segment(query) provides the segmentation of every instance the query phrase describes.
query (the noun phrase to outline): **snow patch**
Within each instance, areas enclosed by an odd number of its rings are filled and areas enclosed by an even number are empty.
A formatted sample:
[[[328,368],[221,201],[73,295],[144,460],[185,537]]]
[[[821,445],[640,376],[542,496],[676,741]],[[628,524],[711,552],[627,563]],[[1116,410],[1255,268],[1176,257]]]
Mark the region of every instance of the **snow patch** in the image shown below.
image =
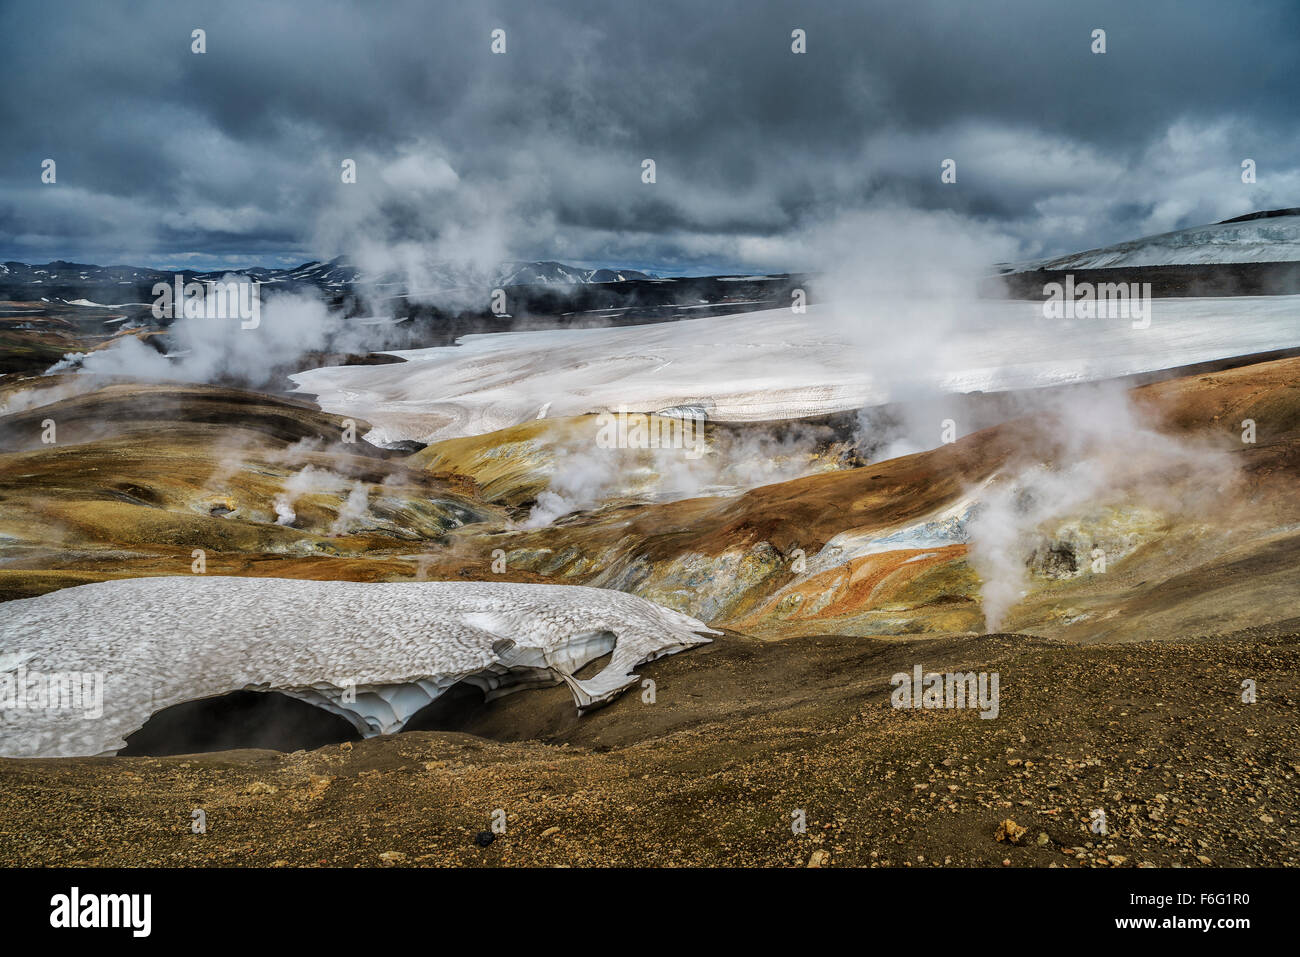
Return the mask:
[[[1055,258],[1014,264],[1010,271],[1054,270],[1171,265],[1300,261],[1300,214],[1213,224],[1178,230]]]
[[[610,701],[639,679],[632,669],[644,663],[710,641],[703,634],[719,634],[700,621],[630,594],[590,587],[492,582],[418,582],[384,583],[188,576],[118,580],[80,586],[7,603],[0,628],[1,684],[11,692],[19,664],[30,674],[87,673],[104,675],[102,716],[94,718],[75,708],[0,710],[0,754],[25,757],[112,754],[153,714],[177,704],[242,690],[282,692],[346,717],[365,737],[398,730],[419,710],[457,682],[470,681],[494,696],[541,684],[567,683],[580,713]],[[610,663],[593,678],[578,680],[572,674],[613,648]]]
[[[389,352],[407,361],[387,365],[325,367],[292,375],[299,391],[315,394],[323,411],[368,420],[375,430],[366,438],[377,444],[406,440],[427,442],[494,431],[530,420],[548,402],[550,418],[611,411],[647,412],[676,407],[703,407],[716,422],[778,420],[850,411],[890,401],[902,388],[955,393],[1029,388],[1103,379],[1300,345],[1300,295],[1162,300],[1153,303],[1150,328],[1134,329],[1129,321],[1044,320],[1041,302],[975,300],[929,303],[879,301],[856,306],[812,305],[800,316],[788,308],[647,325],[468,335],[454,346]],[[925,361],[910,364],[895,357],[887,337],[917,339],[919,324],[902,320],[919,312],[942,327],[954,315],[962,320],[942,335],[942,349],[925,348]]]

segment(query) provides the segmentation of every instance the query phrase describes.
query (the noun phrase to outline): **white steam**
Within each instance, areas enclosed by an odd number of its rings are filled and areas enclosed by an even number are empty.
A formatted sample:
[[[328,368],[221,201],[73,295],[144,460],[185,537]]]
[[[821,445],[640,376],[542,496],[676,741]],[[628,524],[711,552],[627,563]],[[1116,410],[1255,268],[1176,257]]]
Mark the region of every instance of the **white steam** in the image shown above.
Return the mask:
[[[752,428],[739,430],[713,429],[705,441],[703,423],[699,424],[699,446],[689,443],[684,448],[602,448],[594,441],[562,445],[554,450],[555,465],[546,490],[540,493],[522,528],[535,528],[549,525],[561,516],[599,506],[614,498],[662,502],[705,496],[732,495],[753,487],[781,482],[846,465],[850,451],[847,444],[835,444],[828,428],[794,423],[768,429]]]
[[[327,258],[342,255],[359,268],[362,278],[359,294],[367,301],[377,301],[400,290],[408,301],[456,308],[485,309],[497,268],[511,257],[511,237],[518,234],[525,219],[516,214],[520,199],[536,193],[536,179],[525,175],[508,176],[486,183],[462,179],[437,143],[415,142],[391,155],[358,154],[356,182],[335,193],[333,203],[320,211],[311,243]]]
[[[1024,420],[1032,428],[1025,445],[1051,449],[1039,463],[1014,469],[985,490],[968,524],[969,560],[982,581],[981,595],[987,630],[992,633],[1002,627],[1011,609],[1026,594],[1030,556],[1046,543],[1041,527],[1047,522],[1108,505],[1137,506],[1170,515],[1212,508],[1235,479],[1235,467],[1229,454],[1192,439],[1164,434],[1142,421],[1122,384],[1103,383],[1078,392],[1044,398],[1039,409]]]
[[[329,531],[330,536],[338,536],[348,532],[367,515],[369,495],[367,486],[361,482],[356,482],[350,491]]]
[[[333,312],[316,295],[307,293],[268,293],[265,285],[259,324],[249,329],[237,318],[178,317],[165,332],[171,349],[166,356],[133,335],[124,335],[106,347],[92,352],[70,354],[47,371],[47,375],[71,371],[127,376],[138,379],[165,379],[211,383],[232,381],[254,385],[268,384],[309,351],[354,352],[381,348],[373,329],[348,324],[340,312]]]
[[[291,525],[298,519],[295,506],[299,499],[306,495],[322,493],[338,493],[348,483],[344,478],[327,470],[308,466],[293,474],[284,484],[283,491],[275,497],[274,508],[277,516],[276,523],[280,525]]]

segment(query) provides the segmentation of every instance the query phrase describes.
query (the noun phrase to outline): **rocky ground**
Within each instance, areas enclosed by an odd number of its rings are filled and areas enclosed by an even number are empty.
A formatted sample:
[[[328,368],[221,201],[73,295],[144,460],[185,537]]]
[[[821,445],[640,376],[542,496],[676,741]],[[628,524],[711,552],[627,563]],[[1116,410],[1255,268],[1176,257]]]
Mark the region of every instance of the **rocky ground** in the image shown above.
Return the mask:
[[[234,751],[178,757],[0,761],[0,863],[26,865],[294,866],[583,865],[1140,867],[1300,865],[1300,737],[1300,619],[1233,634],[1159,642],[1079,646],[1009,634],[892,640],[830,636],[763,642],[730,633],[712,645],[646,665],[655,693],[634,690],[609,707],[579,720],[562,687],[513,695],[488,705],[467,701],[425,719],[444,730],[411,732],[304,752]],[[998,718],[961,710],[897,710],[890,705],[890,676],[919,664],[927,671],[997,671],[1001,679]],[[484,847],[475,840],[504,815],[504,830]],[[206,813],[207,833],[191,833],[191,812]],[[1089,830],[1096,810],[1106,813],[1106,835]],[[1256,681],[1256,702],[1241,701],[1245,679]],[[794,833],[799,811],[807,831]]]

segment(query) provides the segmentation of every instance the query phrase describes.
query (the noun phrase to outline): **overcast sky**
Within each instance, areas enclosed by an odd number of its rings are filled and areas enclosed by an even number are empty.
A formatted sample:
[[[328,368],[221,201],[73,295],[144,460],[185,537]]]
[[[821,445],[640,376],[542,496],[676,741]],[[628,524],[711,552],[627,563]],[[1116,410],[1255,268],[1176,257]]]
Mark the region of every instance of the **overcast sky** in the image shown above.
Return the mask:
[[[1047,256],[1300,202],[1300,3],[1209,0],[1085,2],[739,2],[686,0],[492,3],[270,0],[214,6],[180,1],[123,3],[5,0],[0,10],[0,259],[168,265],[286,264],[344,254],[375,263],[386,258],[512,258],[624,264],[677,273],[802,269],[818,243],[847,214],[883,209],[929,217],[944,211],[1007,239],[995,255]],[[1256,160],[1258,183],[1241,183],[1244,158]],[[340,182],[343,159],[357,162],[357,183]],[[1106,54],[1091,53],[1094,28],[1106,29]],[[807,33],[807,53],[791,52],[791,30]],[[57,183],[40,182],[45,158],[57,162]],[[490,52],[494,28],[506,30],[506,53]],[[190,52],[195,28],[206,30],[206,54]],[[947,157],[957,163],[957,183],[939,181]],[[641,182],[645,158],[656,161],[656,183]]]

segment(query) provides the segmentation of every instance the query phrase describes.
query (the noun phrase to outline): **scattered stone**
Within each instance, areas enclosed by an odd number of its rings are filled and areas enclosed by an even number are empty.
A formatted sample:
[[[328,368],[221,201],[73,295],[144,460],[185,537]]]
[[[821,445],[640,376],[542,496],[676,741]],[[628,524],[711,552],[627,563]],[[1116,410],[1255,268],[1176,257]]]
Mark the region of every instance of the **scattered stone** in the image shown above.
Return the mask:
[[[1019,825],[1013,820],[1009,818],[999,823],[994,836],[996,841],[1001,842],[1005,841],[1015,844],[1019,844],[1028,830]]]

